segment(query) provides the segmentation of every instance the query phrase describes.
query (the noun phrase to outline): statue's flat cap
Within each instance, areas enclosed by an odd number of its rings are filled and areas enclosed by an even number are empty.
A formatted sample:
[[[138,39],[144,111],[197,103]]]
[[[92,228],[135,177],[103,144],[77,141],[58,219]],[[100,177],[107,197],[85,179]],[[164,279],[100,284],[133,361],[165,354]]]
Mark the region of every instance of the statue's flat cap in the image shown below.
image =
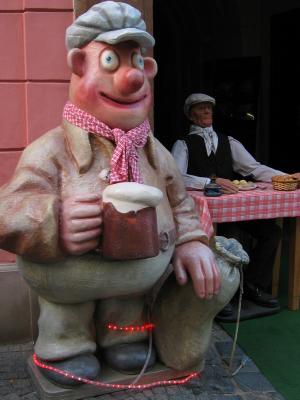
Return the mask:
[[[205,102],[210,103],[214,106],[216,102],[214,98],[205,94],[201,93],[194,93],[187,97],[187,98],[184,105],[184,111],[185,115],[189,118],[190,114],[190,110],[192,106],[196,104]]]
[[[137,42],[141,47],[145,48],[154,46],[155,40],[146,30],[146,25],[139,10],[126,3],[111,1],[104,1],[93,6],[86,12],[77,18],[66,30],[66,46],[68,50],[75,48],[81,48],[93,41],[99,41],[114,45],[120,42],[131,40]]]

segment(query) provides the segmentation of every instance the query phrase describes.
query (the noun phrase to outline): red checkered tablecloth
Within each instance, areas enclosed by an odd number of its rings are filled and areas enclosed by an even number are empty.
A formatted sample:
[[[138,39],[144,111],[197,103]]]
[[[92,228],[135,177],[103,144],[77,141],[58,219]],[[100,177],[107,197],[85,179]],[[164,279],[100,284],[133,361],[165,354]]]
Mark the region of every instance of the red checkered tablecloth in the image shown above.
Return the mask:
[[[300,189],[293,191],[274,191],[269,184],[266,190],[257,189],[249,191],[240,191],[236,194],[228,195],[224,195],[217,197],[207,197],[200,191],[188,191],[189,195],[194,199],[197,211],[199,215],[203,228],[210,238],[213,233],[213,222],[229,222],[259,219],[264,219],[286,217],[296,217],[300,216]]]

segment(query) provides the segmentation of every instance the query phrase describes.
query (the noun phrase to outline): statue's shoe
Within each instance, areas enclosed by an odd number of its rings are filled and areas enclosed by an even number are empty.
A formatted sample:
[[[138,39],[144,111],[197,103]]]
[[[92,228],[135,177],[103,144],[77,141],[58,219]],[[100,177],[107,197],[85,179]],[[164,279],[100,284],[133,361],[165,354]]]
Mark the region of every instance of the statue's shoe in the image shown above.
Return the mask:
[[[106,362],[112,369],[117,370],[123,373],[132,374],[138,374],[144,366],[147,356],[149,346],[147,342],[139,342],[135,343],[126,343],[113,346],[109,347],[105,349],[101,352],[101,356],[103,356]],[[155,364],[156,358],[156,350],[152,347],[149,361],[147,365],[147,369],[151,368]]]
[[[45,361],[46,364],[73,375],[86,379],[93,380],[99,375],[100,371],[100,364],[98,360],[95,356],[90,354],[81,355],[63,360],[53,362]],[[55,372],[48,369],[40,368],[40,370],[46,378],[58,385],[65,387],[76,386],[83,383],[79,381]]]

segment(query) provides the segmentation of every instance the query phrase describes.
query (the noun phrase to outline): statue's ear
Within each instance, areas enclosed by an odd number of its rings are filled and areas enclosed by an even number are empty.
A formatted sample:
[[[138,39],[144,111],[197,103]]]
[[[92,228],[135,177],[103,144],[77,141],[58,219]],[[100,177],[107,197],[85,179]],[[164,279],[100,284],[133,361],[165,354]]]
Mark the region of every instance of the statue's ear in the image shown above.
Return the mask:
[[[69,50],[67,57],[67,61],[68,65],[72,72],[80,77],[83,76],[84,72],[85,60],[86,55],[85,51],[77,48],[76,48]]]
[[[151,57],[144,57],[144,68],[146,75],[148,79],[153,79],[157,73],[158,68],[157,65],[156,61]]]

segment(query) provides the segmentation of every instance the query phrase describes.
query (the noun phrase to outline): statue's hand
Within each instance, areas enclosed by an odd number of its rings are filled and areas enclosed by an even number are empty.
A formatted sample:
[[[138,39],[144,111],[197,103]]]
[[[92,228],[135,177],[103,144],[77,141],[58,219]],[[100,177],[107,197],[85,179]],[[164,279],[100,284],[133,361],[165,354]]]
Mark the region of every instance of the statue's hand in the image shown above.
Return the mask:
[[[213,254],[209,247],[202,243],[197,241],[192,241],[180,245],[176,247],[173,258],[173,265],[176,278],[179,284],[184,285],[187,281],[189,275],[193,283],[195,294],[199,297],[208,299],[219,292],[221,283],[219,271],[216,265],[215,259]]]
[[[97,248],[99,242],[101,231],[102,219],[101,212],[102,214],[101,196],[94,194],[84,194],[70,197],[62,202],[60,218],[60,242],[64,251],[71,255],[80,255]]]

